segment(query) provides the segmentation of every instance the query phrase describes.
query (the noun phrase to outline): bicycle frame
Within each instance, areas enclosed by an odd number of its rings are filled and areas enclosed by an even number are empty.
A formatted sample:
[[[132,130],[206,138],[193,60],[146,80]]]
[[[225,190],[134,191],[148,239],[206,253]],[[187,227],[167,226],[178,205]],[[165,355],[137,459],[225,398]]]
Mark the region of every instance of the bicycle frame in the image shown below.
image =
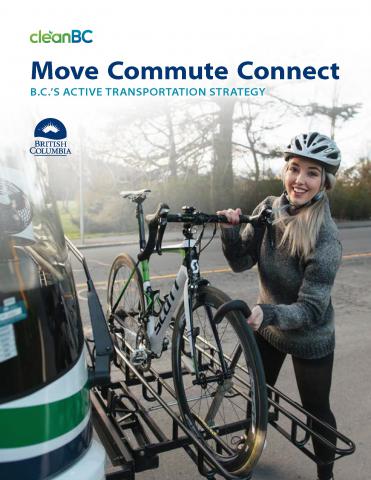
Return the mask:
[[[149,270],[149,259],[138,260],[112,309],[111,314],[114,313],[131,281],[139,264],[141,269],[144,293],[144,310],[139,320],[142,320],[150,347],[150,351],[142,345],[134,351],[139,352],[145,348],[146,352],[155,357],[159,358],[162,352],[166,349],[165,336],[182,297],[183,298],[186,327],[185,337],[189,343],[191,360],[186,366],[188,370],[196,376],[196,381],[200,383],[199,368],[196,353],[195,339],[193,327],[193,297],[200,285],[208,284],[208,281],[200,278],[199,259],[197,248],[200,238],[196,241],[193,237],[192,224],[185,222],[183,226],[184,239],[182,243],[162,247],[161,252],[171,252],[179,253],[183,259],[175,280],[169,293],[161,300],[159,296],[159,291],[152,289]],[[142,201],[137,203],[136,213],[139,229],[139,244],[142,252],[147,246],[145,236],[143,208]],[[226,379],[229,373],[224,360],[220,340],[211,313],[207,310],[207,315],[217,343],[218,348],[217,353],[220,358],[223,375]],[[162,305],[160,311],[156,312],[156,302]]]
[[[189,250],[194,248],[195,240],[190,241],[186,240],[183,244],[163,247],[163,252],[180,253],[184,258],[183,265],[180,266],[173,284],[168,295],[164,296],[164,303],[157,317],[150,314],[147,326],[147,333],[150,341],[151,349],[158,357],[161,354],[164,338],[177,307],[183,297],[188,332],[192,332],[192,309],[189,308],[192,303],[191,293],[190,290],[189,273],[185,264]],[[146,299],[151,292],[151,285],[148,279],[144,284]],[[199,278],[199,269],[198,260],[193,260],[193,267],[197,273]],[[194,340],[190,338],[191,346]]]
[[[149,260],[143,260],[140,264],[143,281],[145,304],[145,312],[148,319],[146,328],[151,347],[151,351],[158,357],[161,355],[165,336],[168,329],[174,313],[182,297],[184,302],[187,329],[192,352],[194,352],[194,342],[191,334],[192,330],[192,310],[190,307],[192,304],[192,292],[190,292],[190,286],[200,281],[198,258],[194,239],[187,239],[182,243],[175,245],[164,246],[162,252],[178,253],[184,258],[183,265],[181,265],[169,293],[165,297],[159,312],[154,311],[157,291],[152,289],[149,270]],[[128,287],[135,272],[134,268],[130,276],[123,288],[113,309],[113,314],[122,297]],[[190,285],[190,271],[192,276]]]

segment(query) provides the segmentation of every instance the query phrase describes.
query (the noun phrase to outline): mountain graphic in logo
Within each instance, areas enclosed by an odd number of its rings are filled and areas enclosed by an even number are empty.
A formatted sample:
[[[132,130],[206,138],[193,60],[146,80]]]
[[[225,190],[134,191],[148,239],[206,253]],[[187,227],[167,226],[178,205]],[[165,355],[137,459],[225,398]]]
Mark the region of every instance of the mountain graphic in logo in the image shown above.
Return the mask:
[[[67,132],[65,127],[62,122],[57,119],[53,118],[46,118],[38,123],[35,129],[34,136],[37,137],[41,137],[53,140],[60,140],[66,138]]]

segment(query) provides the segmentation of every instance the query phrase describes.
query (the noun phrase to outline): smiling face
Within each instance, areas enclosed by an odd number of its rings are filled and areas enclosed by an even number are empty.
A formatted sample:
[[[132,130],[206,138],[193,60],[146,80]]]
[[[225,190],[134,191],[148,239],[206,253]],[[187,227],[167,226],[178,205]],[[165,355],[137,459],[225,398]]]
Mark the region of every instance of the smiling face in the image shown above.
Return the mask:
[[[307,203],[318,193],[321,188],[322,181],[323,169],[317,162],[307,159],[297,157],[293,157],[288,162],[287,169],[285,173],[284,180],[285,188],[288,194],[291,203],[297,206],[301,206]]]

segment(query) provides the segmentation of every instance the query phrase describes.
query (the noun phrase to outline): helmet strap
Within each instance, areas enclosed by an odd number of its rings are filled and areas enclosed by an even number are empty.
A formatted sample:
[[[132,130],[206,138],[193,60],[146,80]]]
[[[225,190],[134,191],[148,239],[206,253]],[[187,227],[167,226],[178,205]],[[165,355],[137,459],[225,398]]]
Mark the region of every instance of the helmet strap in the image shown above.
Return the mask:
[[[308,207],[312,205],[323,198],[325,193],[323,189],[321,187],[321,190],[309,201],[302,205],[297,206],[293,203],[292,203],[286,190],[284,191],[284,195],[288,202],[290,207],[289,210],[290,214],[293,215],[297,214],[302,209],[306,207]]]

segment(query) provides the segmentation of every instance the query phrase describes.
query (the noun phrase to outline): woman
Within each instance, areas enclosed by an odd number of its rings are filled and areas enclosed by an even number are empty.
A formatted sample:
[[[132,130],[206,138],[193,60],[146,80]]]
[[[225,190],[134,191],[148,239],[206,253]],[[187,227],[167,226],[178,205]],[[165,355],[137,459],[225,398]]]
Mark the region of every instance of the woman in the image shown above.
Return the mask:
[[[239,272],[258,264],[260,287],[258,304],[253,308],[248,323],[255,331],[264,366],[267,383],[274,386],[286,355],[291,353],[297,383],[303,407],[312,414],[336,428],[336,424],[329,402],[335,342],[334,329],[334,313],[330,296],[336,273],[340,265],[342,250],[336,226],[331,216],[326,191],[333,187],[341,159],[340,151],[334,141],[324,135],[313,132],[294,137],[284,153],[286,162],[283,172],[284,193],[279,197],[268,197],[255,209],[254,214],[258,214],[266,207],[272,207],[274,218],[273,224],[270,228],[246,226],[241,235],[237,226],[241,212],[240,208],[224,210],[217,213],[226,215],[230,224],[222,224],[222,240],[224,253],[232,269]],[[321,443],[313,439],[316,456],[331,464],[317,467],[319,480],[332,480],[333,453]],[[337,439],[318,424],[312,427],[334,444]]]

